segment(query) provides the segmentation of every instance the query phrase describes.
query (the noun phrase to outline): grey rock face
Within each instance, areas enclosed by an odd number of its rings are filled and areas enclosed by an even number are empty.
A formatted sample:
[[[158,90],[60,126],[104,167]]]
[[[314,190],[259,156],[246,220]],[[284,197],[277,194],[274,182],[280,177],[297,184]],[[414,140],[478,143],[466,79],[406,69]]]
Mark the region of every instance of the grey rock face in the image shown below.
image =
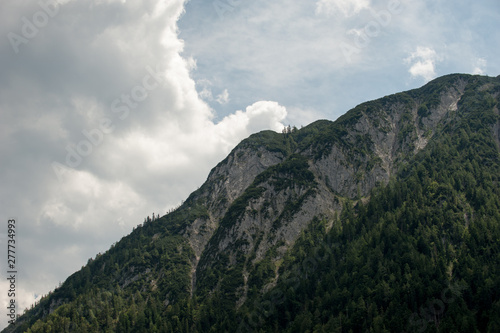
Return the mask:
[[[291,133],[276,135],[281,140],[285,140],[287,135],[292,136],[289,153],[270,148],[265,145],[257,146],[242,142],[226,159],[213,169],[196,198],[208,209],[208,217],[195,220],[184,232],[196,255],[196,260],[193,264],[193,289],[196,283],[221,256],[228,256],[227,269],[243,266],[241,272],[243,284],[239,290],[239,305],[244,301],[248,290],[247,282],[253,268],[266,257],[276,264],[294,244],[300,234],[316,216],[334,224],[333,215],[340,216],[344,199],[357,200],[367,196],[375,186],[386,183],[406,158],[417,153],[425,147],[439,126],[444,126],[457,111],[459,102],[468,82],[459,76],[452,85],[432,93],[436,95],[431,102],[409,92],[390,96],[373,102],[362,104],[350,112],[351,117],[339,118],[341,136],[326,140],[320,148],[327,152],[318,157],[316,147],[300,145],[306,140],[298,134]],[[314,175],[314,184],[298,184],[279,189],[272,177],[258,184],[261,194],[246,201],[240,215],[222,226],[221,222],[237,199],[244,195],[260,175],[270,168],[284,163],[291,154],[300,154],[308,159],[308,171]],[[242,254],[245,259],[244,263],[238,262]],[[499,132],[499,124],[492,130]]]
[[[204,218],[196,219],[187,229],[185,233],[198,259],[210,238],[229,207],[243,192],[252,183],[256,176],[268,168],[281,162],[284,158],[281,154],[271,152],[265,149],[259,149],[256,151],[246,147],[236,147],[226,159],[213,169],[208,178],[203,189],[202,193],[197,196],[196,200],[201,200],[208,210],[209,214],[209,218]]]

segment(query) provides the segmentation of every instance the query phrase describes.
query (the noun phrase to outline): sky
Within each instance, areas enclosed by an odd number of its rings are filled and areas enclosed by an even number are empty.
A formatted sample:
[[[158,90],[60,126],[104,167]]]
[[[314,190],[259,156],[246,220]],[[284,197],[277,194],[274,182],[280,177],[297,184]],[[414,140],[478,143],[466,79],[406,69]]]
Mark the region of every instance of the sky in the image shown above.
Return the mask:
[[[104,251],[153,213],[162,215],[176,207],[204,182],[211,168],[224,158],[241,140],[258,131],[269,129],[280,132],[285,125],[304,126],[318,119],[335,119],[360,103],[394,93],[419,87],[436,77],[456,72],[494,76],[500,75],[500,1],[435,0],[431,1],[381,0],[246,1],[242,0],[49,0],[31,1],[1,0],[0,5],[0,220],[1,275],[7,277],[7,220],[16,219],[16,300],[19,312],[50,291],[98,253]],[[4,277],[0,282],[0,307],[7,309],[9,283]],[[0,327],[6,326],[6,315],[0,315]]]

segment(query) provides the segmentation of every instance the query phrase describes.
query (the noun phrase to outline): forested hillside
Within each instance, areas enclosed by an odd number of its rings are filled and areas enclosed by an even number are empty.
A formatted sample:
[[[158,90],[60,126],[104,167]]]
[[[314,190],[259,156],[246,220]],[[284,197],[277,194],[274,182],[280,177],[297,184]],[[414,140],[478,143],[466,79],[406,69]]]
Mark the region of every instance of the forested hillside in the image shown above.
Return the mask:
[[[418,89],[389,96],[359,105],[335,121],[318,121],[301,129],[288,128],[282,134],[268,131],[255,134],[238,145],[227,158],[214,168],[203,185],[175,211],[160,218],[148,220],[69,278],[3,332],[426,332],[500,332],[500,119],[498,105],[500,78],[456,74],[439,78]]]

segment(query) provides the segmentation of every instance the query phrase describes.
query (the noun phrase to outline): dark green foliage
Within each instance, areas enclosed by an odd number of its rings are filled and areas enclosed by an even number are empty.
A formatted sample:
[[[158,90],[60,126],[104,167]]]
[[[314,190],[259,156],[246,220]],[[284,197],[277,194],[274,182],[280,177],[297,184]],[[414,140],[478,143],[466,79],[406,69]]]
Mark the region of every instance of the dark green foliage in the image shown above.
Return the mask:
[[[300,196],[296,198],[291,198],[287,201],[285,206],[283,210],[280,215],[273,223],[272,230],[276,230],[281,227],[282,222],[290,220],[295,214],[299,212],[302,205],[310,196],[315,196],[316,192],[314,188],[309,188],[305,193]]]
[[[314,174],[308,170],[309,167],[307,158],[304,156],[296,154],[292,155],[283,162],[275,166],[269,168],[255,179],[255,183],[258,184],[271,179],[271,183],[276,191],[281,191],[284,189],[296,186],[298,187],[305,186],[314,186],[315,184]]]
[[[105,326],[110,331],[118,330],[119,319],[128,318],[129,332],[138,332],[137,323],[130,312],[140,295],[157,303],[159,308],[164,307],[165,301],[176,302],[189,297],[191,260],[194,255],[184,236],[170,234],[169,228],[177,229],[176,225],[203,214],[203,209],[193,207],[184,213],[177,211],[167,216],[138,226],[135,231],[111,247],[106,253],[97,255],[95,259],[89,259],[88,264],[80,271],[72,275],[58,288],[43,298],[37,306],[27,312],[28,321],[21,321],[17,331],[25,331],[29,326],[33,332],[54,331],[63,331],[69,317],[71,324],[68,331],[87,332],[104,331]],[[33,325],[40,317],[46,315],[52,304],[64,304],[56,312]],[[146,303],[143,303],[139,311],[147,311]],[[123,310],[116,308],[116,304],[122,304]],[[86,304],[85,311],[81,310],[82,304]]]
[[[242,147],[251,147],[255,149],[258,149],[263,147],[272,152],[281,152],[285,157],[295,150],[296,145],[291,134],[289,135],[285,135],[279,134],[273,131],[263,131],[252,135],[247,139],[243,141],[239,146]]]
[[[222,255],[218,254],[218,244],[230,231],[232,227],[244,214],[249,209],[250,203],[260,198],[265,191],[264,185],[271,186],[277,192],[292,188],[306,188],[305,193],[297,197],[291,196],[287,202],[285,208],[273,224],[274,229],[279,228],[282,222],[290,219],[300,208],[305,199],[314,194],[316,183],[314,175],[309,169],[308,159],[302,155],[292,154],[281,163],[269,168],[256,177],[252,184],[230,206],[200,259],[199,265],[200,269],[197,275],[197,295],[203,298],[216,289],[223,295],[228,310],[234,307],[234,303],[237,299],[235,291],[243,285],[242,273],[245,266],[251,265],[251,260],[241,252],[241,247],[248,244],[242,241],[229,244]],[[250,287],[261,288],[274,274],[274,267],[268,256],[253,268],[253,274],[250,278]],[[228,264],[232,259],[236,258],[238,265],[228,268]],[[218,256],[215,265],[207,266]]]
[[[230,207],[221,222],[221,227],[228,227],[234,223],[238,218],[240,218],[243,213],[246,209],[249,202],[252,200],[259,198],[262,193],[263,193],[265,189],[259,186],[258,187],[255,183],[247,189],[244,194],[237,198],[234,202]]]
[[[211,191],[213,184],[206,184],[190,196],[179,209],[159,219],[149,219],[103,254],[99,254],[26,313],[8,332],[364,332],[499,332],[500,328],[500,163],[498,136],[492,129],[500,124],[497,100],[500,89],[499,79],[461,75],[451,75],[430,82],[422,88],[360,105],[334,122],[318,121],[300,130],[290,130],[282,134],[266,131],[253,135],[238,146],[281,153],[282,161],[258,175],[253,182],[229,207],[199,261],[198,268],[205,270],[197,277],[196,290],[191,290],[191,270],[195,255],[182,233],[196,218],[209,219],[209,212],[197,194]],[[290,194],[273,226],[276,231],[299,212],[306,199],[314,198],[320,188],[310,164],[326,155],[335,143],[346,155],[345,163],[357,166],[357,179],[383,161],[373,154],[373,141],[352,129],[362,116],[377,124],[381,133],[387,133],[382,117],[388,105],[398,104],[401,114],[399,142],[411,142],[418,128],[426,130],[422,118],[428,117],[439,104],[443,93],[449,89],[464,90],[457,109],[426,137],[430,139],[425,149],[401,162],[388,184],[374,188],[368,197],[352,200],[335,196],[344,205],[340,216],[313,219],[279,261],[274,260],[284,243],[277,242],[257,261],[256,249],[262,241],[274,237],[263,233],[254,234],[254,249],[247,254],[243,251],[250,243],[240,239],[228,244],[224,251],[218,251],[219,241],[245,213],[251,213],[251,203],[262,199],[267,187]],[[246,299],[241,300],[246,277]],[[240,150],[235,158],[245,158]]]
[[[375,189],[366,205],[358,203],[353,208],[348,202],[340,219],[328,234],[304,235],[296,244],[279,271],[282,275],[275,290],[265,297],[271,298],[271,293],[285,295],[275,305],[273,311],[263,312],[256,304],[247,311],[261,318],[259,325],[251,325],[257,321],[247,321],[246,325],[254,329],[300,332],[306,330],[364,332],[368,331],[411,332],[469,332],[474,331],[491,332],[498,327],[497,309],[500,298],[500,160],[498,150],[488,127],[483,125],[499,120],[491,104],[480,112],[471,112],[449,125],[447,130],[423,152],[386,187]],[[462,103],[468,103],[469,97],[465,96]]]

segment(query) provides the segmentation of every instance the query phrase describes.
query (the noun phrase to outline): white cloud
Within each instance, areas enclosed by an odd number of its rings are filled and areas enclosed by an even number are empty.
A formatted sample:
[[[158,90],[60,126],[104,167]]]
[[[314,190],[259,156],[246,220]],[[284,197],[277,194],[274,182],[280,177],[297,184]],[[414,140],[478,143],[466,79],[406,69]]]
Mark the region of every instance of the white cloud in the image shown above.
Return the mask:
[[[323,115],[316,110],[309,108],[304,109],[297,107],[287,108],[287,116],[286,118],[290,125],[300,128],[303,126],[306,126],[315,121],[319,119],[324,119],[324,115]]]
[[[218,123],[214,129],[214,135],[220,135],[222,142],[231,142],[232,138],[239,135],[245,137],[264,128],[270,129],[279,132],[283,129],[284,125],[282,121],[286,118],[287,114],[286,108],[280,105],[276,102],[268,101],[259,101],[250,106],[248,106],[244,112],[240,110],[235,113],[225,117],[222,121]]]
[[[213,111],[204,100],[213,100],[210,81],[198,83],[199,93],[190,73],[197,67],[192,57],[181,57],[185,44],[178,37],[177,21],[184,10],[184,0],[164,1],[149,0],[140,2],[101,1],[93,3],[71,1],[61,5],[60,13],[26,45],[20,45],[20,57],[15,54],[6,38],[0,40],[0,51],[3,55],[0,82],[0,107],[2,119],[0,123],[0,184],[0,211],[8,216],[17,216],[21,225],[20,229],[23,291],[29,291],[21,306],[28,306],[33,294],[45,294],[99,251],[103,251],[151,214],[163,214],[203,183],[211,168],[224,158],[235,145],[250,134],[264,129],[281,130],[287,109],[275,102],[263,101],[252,104],[243,111],[236,111],[215,124]],[[25,8],[13,0],[4,0],[3,5],[2,16],[29,16],[34,7]],[[70,154],[68,148],[80,156],[77,163],[71,167],[65,164]],[[7,27],[0,20],[0,36],[17,27],[14,19]],[[229,102],[229,93],[226,88],[215,99],[222,104]],[[104,131],[100,125],[105,119],[112,130]],[[6,293],[0,293],[0,304],[7,302]],[[57,175],[53,169],[54,161],[60,169]],[[0,326],[5,326],[6,320],[1,318]]]
[[[201,98],[207,101],[212,101],[213,99],[212,91],[207,87],[203,87],[203,88],[199,93],[200,98]]]
[[[286,118],[287,112],[285,107],[279,105],[278,103],[270,101],[260,101],[246,108],[246,119],[248,119],[247,130],[251,133],[255,133],[261,128],[267,128],[271,129],[275,131],[281,131],[283,127],[282,121]]]
[[[201,79],[196,82],[196,84],[200,88],[198,89],[199,90],[199,95],[204,101],[213,101],[213,95],[211,90],[212,83],[208,80],[207,79]],[[201,91],[199,89],[201,88]]]
[[[411,53],[411,54],[405,61],[411,65],[409,71],[412,77],[421,77],[428,81],[436,77],[435,64],[438,59],[436,52],[432,49],[427,47],[423,47],[419,46],[416,51]]]
[[[385,27],[376,14],[387,8],[389,2],[367,0],[267,1],[241,2],[220,19],[211,2],[191,1],[184,11],[187,0],[146,0],[142,1],[94,0],[61,2],[59,13],[26,44],[19,45],[19,54],[15,53],[7,38],[0,38],[2,61],[0,80],[0,212],[18,217],[22,224],[23,289],[43,294],[86,262],[87,258],[107,248],[153,212],[162,213],[176,205],[204,181],[210,169],[218,162],[243,138],[262,129],[282,130],[283,123],[300,126],[319,118],[334,119],[360,102],[406,89],[405,73],[428,80],[437,75],[437,63],[448,72],[499,72],[498,64],[475,59],[495,59],[499,44],[498,11],[494,11],[494,0],[458,6],[451,0],[430,3],[401,0],[401,10]],[[51,162],[65,163],[68,145],[74,147],[87,139],[83,131],[96,129],[103,118],[111,120],[114,130],[104,136],[74,170],[64,174],[60,183],[53,171]],[[0,5],[0,37],[12,32],[22,34],[22,16],[31,19],[40,8],[37,1],[30,4],[14,0],[1,0]],[[364,52],[356,53],[349,67],[340,46],[343,41],[354,47],[362,31],[374,21],[383,27]],[[154,68],[161,83],[153,89],[142,90],[148,72],[147,67]],[[148,95],[139,101],[129,100],[133,94],[139,97],[142,91]],[[186,29],[177,29],[181,15]]]
[[[2,328],[7,325],[7,323],[11,318],[7,316],[8,314],[6,309],[10,304],[10,299],[15,299],[16,305],[17,306],[16,311],[17,314],[23,314],[25,309],[29,309],[36,299],[34,293],[25,289],[18,284],[22,281],[22,276],[16,274],[15,287],[15,298],[10,298],[4,297],[0,298],[0,305],[3,311],[3,315],[0,322]],[[10,289],[10,283],[7,279],[10,275],[6,275],[6,278],[2,274],[2,278],[0,281],[0,288],[6,295]]]
[[[472,73],[474,74],[483,75],[486,73],[485,70],[487,66],[487,62],[486,60],[482,58],[479,58],[475,60],[473,65],[473,69]]]
[[[218,95],[216,101],[220,104],[227,104],[229,101],[229,94],[227,89],[225,89],[222,93]]]
[[[316,2],[316,13],[317,15],[321,14],[329,16],[335,14],[339,12],[343,15],[347,17],[353,16],[358,13],[362,10],[370,7],[370,0],[320,0]]]

